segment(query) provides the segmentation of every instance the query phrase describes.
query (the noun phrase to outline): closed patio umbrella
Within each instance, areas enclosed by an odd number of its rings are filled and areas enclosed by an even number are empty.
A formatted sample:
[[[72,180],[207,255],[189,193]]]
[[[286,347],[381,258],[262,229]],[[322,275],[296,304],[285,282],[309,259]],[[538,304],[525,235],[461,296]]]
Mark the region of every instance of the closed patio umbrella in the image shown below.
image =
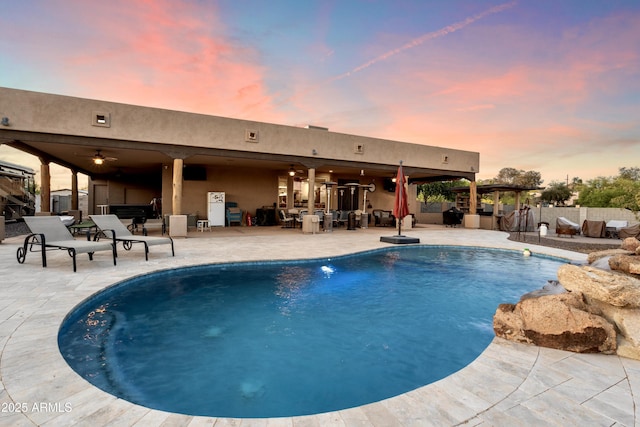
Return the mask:
[[[405,187],[406,179],[403,172],[402,161],[400,161],[400,166],[399,166],[396,178],[395,197],[395,201],[393,211],[393,215],[397,218],[398,222],[398,236],[401,236],[401,231],[402,221],[409,213],[409,211],[407,199],[407,195]]]
[[[393,236],[381,236],[379,241],[389,243],[398,244],[421,243],[419,238],[401,235],[401,229],[402,219],[409,214],[407,195],[405,187],[406,179],[403,172],[402,161],[400,161],[400,166],[399,166],[396,178],[395,199],[393,210],[393,214],[398,220],[398,234]]]

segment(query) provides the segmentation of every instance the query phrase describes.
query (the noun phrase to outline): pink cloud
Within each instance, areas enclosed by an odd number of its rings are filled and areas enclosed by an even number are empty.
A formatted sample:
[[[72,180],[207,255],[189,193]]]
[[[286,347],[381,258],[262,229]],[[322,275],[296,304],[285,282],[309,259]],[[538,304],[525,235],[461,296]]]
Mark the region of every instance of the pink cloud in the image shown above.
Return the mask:
[[[65,58],[66,74],[75,85],[76,95],[121,102],[229,116],[242,117],[250,106],[252,120],[279,121],[283,117],[272,106],[264,81],[265,68],[258,61],[256,52],[252,47],[238,45],[222,36],[224,24],[219,17],[216,8],[206,3],[137,0],[133,1],[112,1],[97,14],[94,4],[78,1],[74,9],[75,19],[92,29],[80,43],[66,40],[58,53]]]

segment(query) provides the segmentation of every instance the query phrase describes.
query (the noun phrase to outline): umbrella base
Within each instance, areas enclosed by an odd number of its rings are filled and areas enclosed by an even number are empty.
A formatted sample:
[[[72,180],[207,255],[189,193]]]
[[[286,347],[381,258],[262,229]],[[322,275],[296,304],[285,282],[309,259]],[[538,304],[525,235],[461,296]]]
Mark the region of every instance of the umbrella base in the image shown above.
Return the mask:
[[[420,239],[418,238],[401,235],[396,235],[394,236],[384,236],[380,237],[380,241],[382,242],[396,244],[409,244],[420,243]]]

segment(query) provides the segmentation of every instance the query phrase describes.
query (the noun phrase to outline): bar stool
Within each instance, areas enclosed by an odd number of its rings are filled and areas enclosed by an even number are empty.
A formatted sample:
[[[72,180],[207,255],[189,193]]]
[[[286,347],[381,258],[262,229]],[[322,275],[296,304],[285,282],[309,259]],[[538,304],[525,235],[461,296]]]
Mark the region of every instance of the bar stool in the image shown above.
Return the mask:
[[[197,230],[203,233],[206,228],[210,233],[211,229],[211,228],[208,220],[198,220],[197,223]]]

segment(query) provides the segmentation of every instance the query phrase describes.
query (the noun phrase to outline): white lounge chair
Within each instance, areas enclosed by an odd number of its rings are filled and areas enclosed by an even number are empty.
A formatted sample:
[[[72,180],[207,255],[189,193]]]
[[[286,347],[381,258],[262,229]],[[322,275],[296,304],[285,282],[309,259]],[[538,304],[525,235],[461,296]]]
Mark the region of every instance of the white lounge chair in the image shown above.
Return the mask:
[[[606,223],[606,227],[615,229],[616,232],[619,232],[621,228],[624,228],[628,226],[628,221],[620,220],[610,220]]]
[[[619,233],[622,228],[628,227],[628,221],[622,220],[609,220],[606,224],[606,231],[607,237],[614,238],[619,238]]]
[[[73,271],[76,272],[76,255],[79,253],[87,253],[90,260],[93,260],[93,253],[104,250],[110,250],[112,253],[114,265],[116,265],[116,255],[115,244],[112,242],[102,242],[83,240],[76,240],[71,233],[59,218],[55,216],[26,217],[24,218],[26,224],[32,233],[25,238],[23,246],[17,249],[17,259],[20,264],[24,263],[27,252],[34,251],[33,246],[40,246],[43,267],[47,267],[46,253],[47,249],[57,249],[66,250],[73,260]]]
[[[101,233],[109,239],[113,239],[114,247],[118,242],[122,242],[125,250],[130,250],[133,243],[143,243],[145,250],[145,259],[148,260],[149,246],[156,245],[167,244],[171,245],[172,256],[175,256],[173,241],[171,237],[162,237],[139,235],[132,234],[129,230],[120,220],[117,215],[89,215],[94,222],[99,230],[95,238],[99,238]]]

